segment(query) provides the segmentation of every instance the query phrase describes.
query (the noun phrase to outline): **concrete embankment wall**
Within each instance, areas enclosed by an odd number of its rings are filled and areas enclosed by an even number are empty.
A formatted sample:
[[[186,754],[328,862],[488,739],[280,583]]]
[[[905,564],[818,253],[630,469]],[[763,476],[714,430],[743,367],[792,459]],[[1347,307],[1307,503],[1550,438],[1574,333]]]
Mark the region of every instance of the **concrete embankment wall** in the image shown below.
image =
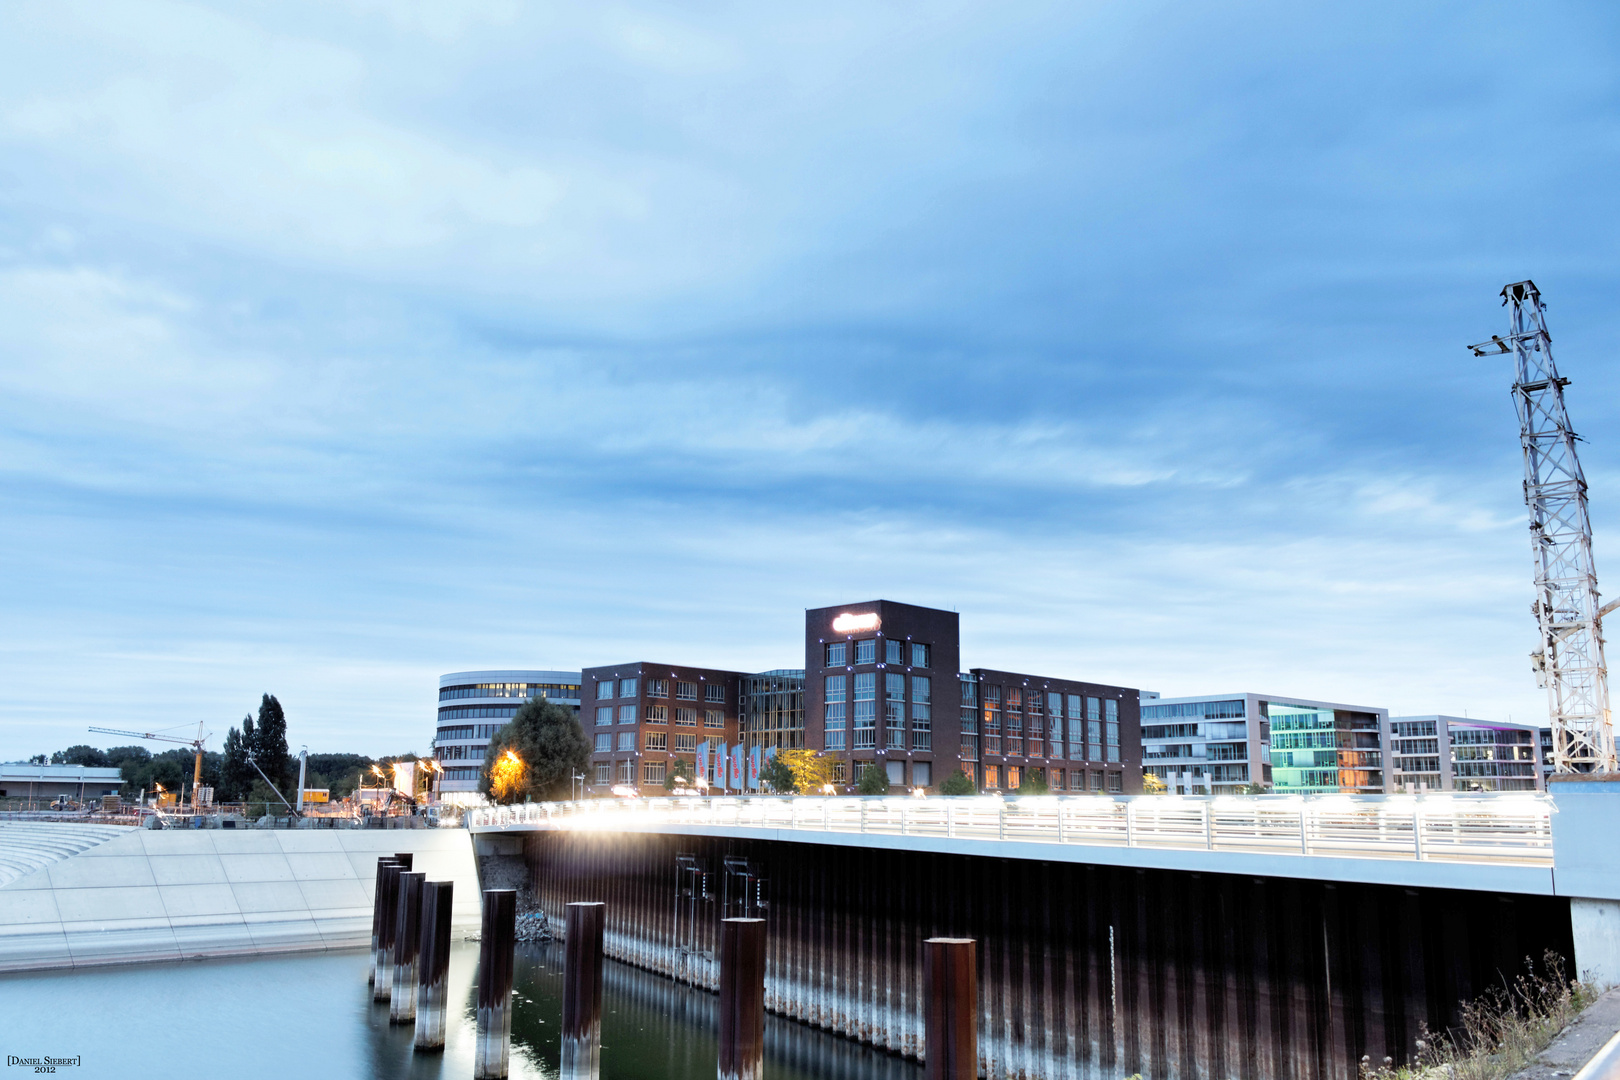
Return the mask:
[[[155,831],[129,828],[127,834],[73,854],[0,887],[0,972],[300,951],[357,948],[369,945],[376,858],[397,851],[414,852],[414,866],[432,880],[454,881],[457,928],[476,928],[479,918],[479,888],[470,834],[458,829],[382,830]]]

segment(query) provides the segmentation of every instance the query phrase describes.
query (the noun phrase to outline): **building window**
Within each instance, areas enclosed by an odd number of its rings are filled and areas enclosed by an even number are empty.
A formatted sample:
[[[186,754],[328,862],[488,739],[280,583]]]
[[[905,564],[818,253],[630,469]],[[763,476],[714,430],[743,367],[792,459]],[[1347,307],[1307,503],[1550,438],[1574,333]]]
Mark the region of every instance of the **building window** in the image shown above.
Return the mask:
[[[674,737],[674,750],[678,753],[695,753],[697,748],[697,735],[693,733],[676,733]]]
[[[876,694],[876,675],[873,671],[854,675],[853,700],[854,708],[853,725],[855,733],[854,748],[871,748],[875,746]]]
[[[888,724],[885,729],[886,735],[886,748],[905,750],[905,729],[903,724]]]
[[[596,726],[613,726],[614,708],[610,706],[596,708]]]
[[[665,781],[667,765],[665,761],[649,761],[643,763],[643,783],[660,785]]]
[[[847,763],[841,759],[833,763],[833,781],[837,783],[842,783],[847,781],[848,773]]]
[[[855,664],[870,664],[876,662],[876,639],[867,639],[855,641]]]
[[[635,750],[635,743],[636,733],[633,731],[623,731],[618,733],[618,751],[631,751]]]
[[[1118,723],[1118,701],[1113,699],[1108,699],[1104,702],[1105,710],[1105,714],[1104,719],[1110,723]]]
[[[825,666],[830,667],[844,666],[846,663],[847,647],[845,642],[826,643],[825,650]]]
[[[930,658],[930,645],[921,643],[911,643],[911,667],[927,669],[931,667]]]
[[[704,723],[704,727],[712,729],[722,729],[725,727],[724,710],[713,709],[705,710]]]
[[[889,748],[904,748],[905,700],[905,676],[900,673],[885,673],[885,726],[887,733],[885,746]]]
[[[598,700],[609,700],[615,697],[614,689],[615,683],[611,680],[605,680],[597,683],[597,691],[596,696]]]
[[[825,733],[824,741],[826,750],[846,750],[846,732],[842,730],[830,730]]]
[[[668,707],[661,705],[649,705],[645,707],[645,717],[646,722],[651,723],[662,724],[667,723],[668,715]]]
[[[915,762],[912,766],[912,780],[913,786],[926,787],[931,784],[931,764],[927,762]]]
[[[1107,775],[1107,790],[1111,793],[1122,793],[1122,774],[1118,772],[1109,772]]]
[[[666,732],[654,732],[650,731],[645,733],[644,749],[648,751],[666,751],[668,744],[668,736]]]
[[[618,782],[622,784],[630,784],[634,782],[634,762],[631,760],[622,760],[617,763],[617,772]]]
[[[912,676],[912,750],[931,750],[931,679],[926,676]]]
[[[612,762],[602,762],[595,765],[595,783],[600,786],[605,786],[611,784],[612,768]]]
[[[678,726],[695,727],[697,722],[697,710],[693,708],[681,707],[675,710],[675,724]]]
[[[972,761],[978,760],[979,755],[978,750],[979,740],[977,735],[962,735],[960,739],[962,756],[965,760]]]
[[[647,682],[647,696],[652,697],[668,697],[668,680],[660,678],[658,679],[649,679]]]
[[[825,711],[824,718],[825,744],[828,749],[845,749],[846,704],[846,676],[842,675],[825,676]]]
[[[1069,770],[1068,783],[1069,790],[1074,791],[1083,791],[1085,788],[1085,771],[1078,769]]]
[[[999,767],[995,765],[986,765],[984,768],[984,783],[986,788],[997,788],[1000,786],[999,781]]]
[[[676,698],[679,700],[684,700],[697,701],[697,684],[692,682],[677,681],[676,686]]]
[[[607,732],[596,733],[595,740],[595,752],[602,753],[606,753],[611,751],[612,741],[612,733]]]
[[[1086,715],[1088,720],[1101,720],[1101,706],[1100,699],[1093,697],[1086,697],[1087,709]]]
[[[894,639],[886,639],[884,653],[885,658],[884,663],[892,665],[904,665],[904,643]]]
[[[619,706],[619,715],[618,719],[620,724],[636,723],[636,706],[632,704]]]
[[[621,679],[619,685],[619,698],[635,697],[637,695],[638,679],[634,678]]]
[[[712,703],[724,703],[726,699],[725,685],[717,683],[707,683],[705,687],[705,694],[704,701]]]

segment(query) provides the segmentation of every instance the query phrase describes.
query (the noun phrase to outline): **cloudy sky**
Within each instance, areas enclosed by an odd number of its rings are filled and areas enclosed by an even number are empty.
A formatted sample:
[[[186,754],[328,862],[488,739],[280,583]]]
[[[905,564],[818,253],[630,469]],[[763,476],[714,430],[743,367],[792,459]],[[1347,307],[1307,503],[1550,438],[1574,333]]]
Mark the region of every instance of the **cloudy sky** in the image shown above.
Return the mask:
[[[1544,719],[1525,655],[1535,644],[1520,461],[1506,365],[1462,348],[1505,327],[1500,286],[1530,276],[1542,287],[1592,490],[1599,572],[1620,579],[1616,176],[1620,174],[1620,8],[1610,3],[872,3],[525,4],[500,0],[257,0],[241,3],[9,1],[0,16],[0,759],[85,741],[85,725],[226,729],[270,690],[286,704],[293,744],[375,753],[427,748],[438,674],[467,668],[573,667],[639,658],[748,669],[801,665],[802,609],[875,596],[961,610],[966,662],[1185,693],[1244,690],[1494,718]]]

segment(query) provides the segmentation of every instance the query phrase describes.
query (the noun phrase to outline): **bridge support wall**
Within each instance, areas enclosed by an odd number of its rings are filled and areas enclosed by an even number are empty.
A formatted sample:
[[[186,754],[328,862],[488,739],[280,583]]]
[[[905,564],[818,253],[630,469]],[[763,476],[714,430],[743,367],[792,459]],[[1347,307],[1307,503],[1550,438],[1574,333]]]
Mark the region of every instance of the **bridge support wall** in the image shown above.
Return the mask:
[[[540,901],[556,926],[570,900],[606,901],[605,952],[619,960],[714,989],[716,926],[727,915],[760,915],[768,919],[767,1009],[912,1058],[923,1057],[922,942],[931,936],[977,938],[981,1075],[992,1078],[1182,1077],[1353,1080],[1359,1058],[1408,1060],[1425,1026],[1439,1031],[1455,1020],[1457,1006],[1552,950],[1573,970],[1570,903],[1560,898],[1085,865],[694,836],[560,831],[529,834],[524,849]],[[747,894],[767,906],[742,911],[724,877],[726,856],[744,859],[759,881]],[[707,893],[677,902],[683,852],[707,871]]]

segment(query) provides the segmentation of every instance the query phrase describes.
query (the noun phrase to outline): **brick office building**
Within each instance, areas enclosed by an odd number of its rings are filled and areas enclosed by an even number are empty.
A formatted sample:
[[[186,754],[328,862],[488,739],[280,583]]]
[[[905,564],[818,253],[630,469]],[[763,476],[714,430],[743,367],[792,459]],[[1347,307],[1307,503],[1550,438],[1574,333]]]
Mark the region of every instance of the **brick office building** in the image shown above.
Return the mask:
[[[647,794],[664,794],[663,782],[675,759],[682,759],[695,772],[698,745],[706,741],[710,747],[707,779],[714,785],[720,745],[730,748],[737,743],[739,688],[743,673],[643,662],[585,668],[582,672],[580,720],[593,745],[591,772],[586,781],[599,791],[612,786],[631,786]]]
[[[987,790],[1014,790],[1031,771],[1041,776],[1053,790],[1141,791],[1140,703],[1138,690],[1098,683],[960,667],[959,618],[956,613],[881,600],[806,611],[805,704],[806,744],[834,756],[841,779],[851,780],[870,763],[883,766],[895,786],[927,786],[942,781],[949,770],[961,769]]]

